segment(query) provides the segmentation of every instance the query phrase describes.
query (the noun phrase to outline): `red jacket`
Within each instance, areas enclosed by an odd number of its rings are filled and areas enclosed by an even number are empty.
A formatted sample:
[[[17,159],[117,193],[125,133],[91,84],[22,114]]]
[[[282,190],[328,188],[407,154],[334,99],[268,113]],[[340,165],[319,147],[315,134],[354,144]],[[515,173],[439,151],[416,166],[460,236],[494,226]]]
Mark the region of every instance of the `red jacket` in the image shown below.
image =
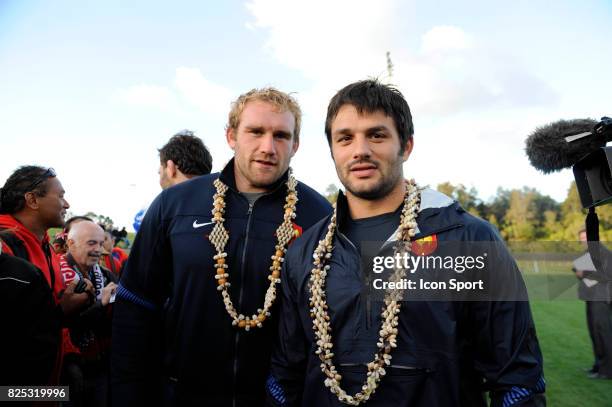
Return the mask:
[[[124,262],[128,259],[128,255],[126,254],[124,250],[118,247],[114,247],[112,250],[112,256],[120,262],[121,266],[123,266]]]
[[[120,275],[121,268],[122,264],[119,259],[112,255],[103,255],[102,258],[103,262],[102,266],[109,270],[113,272],[118,276]]]
[[[59,266],[59,258],[54,252],[50,246],[49,241],[49,237],[46,232],[42,241],[11,215],[0,214],[0,228],[8,229],[23,243],[28,254],[29,262],[33,264],[40,269],[57,297],[58,293],[65,288]],[[3,245],[3,252],[13,255],[13,250],[8,243]],[[48,254],[45,254],[44,245],[48,247]],[[51,264],[52,270],[49,269]]]
[[[48,284],[53,289],[55,302],[58,303],[58,295],[65,287],[59,265],[59,256],[56,255],[49,243],[49,237],[46,232],[43,237],[42,241],[16,219],[12,215],[0,214],[0,228],[7,229],[18,239],[22,242],[27,252],[29,262],[41,270]],[[66,332],[57,332],[61,339],[54,370],[48,384],[56,386],[59,382],[59,377],[63,360],[64,351],[67,344],[64,339],[67,329],[62,329]],[[2,252],[7,254],[14,255],[14,249],[3,239]],[[44,246],[47,246],[47,255],[45,252]]]

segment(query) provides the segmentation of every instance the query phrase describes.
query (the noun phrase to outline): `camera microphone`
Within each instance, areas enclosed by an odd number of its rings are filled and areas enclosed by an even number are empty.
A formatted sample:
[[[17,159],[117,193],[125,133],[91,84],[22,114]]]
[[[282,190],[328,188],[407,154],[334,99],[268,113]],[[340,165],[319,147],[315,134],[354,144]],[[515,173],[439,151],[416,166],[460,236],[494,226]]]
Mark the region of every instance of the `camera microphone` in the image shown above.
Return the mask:
[[[599,130],[601,123],[591,119],[576,119],[572,120],[560,120],[538,128],[527,138],[525,151],[532,166],[545,173],[555,172],[572,166],[585,156],[599,148],[605,146],[606,142],[611,140],[609,132]]]

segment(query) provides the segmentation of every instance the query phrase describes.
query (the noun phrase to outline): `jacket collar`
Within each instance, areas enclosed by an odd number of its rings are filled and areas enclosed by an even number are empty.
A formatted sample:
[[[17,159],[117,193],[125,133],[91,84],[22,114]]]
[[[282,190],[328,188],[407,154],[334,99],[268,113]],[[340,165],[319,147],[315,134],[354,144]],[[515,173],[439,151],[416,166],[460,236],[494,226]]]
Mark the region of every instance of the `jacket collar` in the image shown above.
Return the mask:
[[[347,222],[350,220],[350,211],[348,205],[348,201],[345,195],[342,190],[339,190],[336,203],[336,212],[337,226],[338,230],[342,232],[346,227]]]
[[[7,229],[12,232],[21,239],[27,244],[31,244],[35,242],[39,244],[49,244],[49,237],[46,231],[41,242],[37,236],[28,229],[20,222],[16,218],[11,215],[7,214],[0,214],[0,227]]]
[[[421,200],[417,220],[417,236],[422,233],[427,234],[430,229],[435,228],[444,227],[450,225],[432,225],[438,222],[432,222],[425,225],[424,220],[429,218],[439,213],[444,209],[452,206],[456,204],[454,200],[446,195],[430,188],[424,188],[421,193]],[[340,189],[336,203],[337,209],[337,214],[338,230],[343,231],[346,226],[346,222],[350,221],[350,213],[348,205],[348,201],[345,194]],[[396,232],[394,232],[389,241],[395,241]]]
[[[236,186],[235,175],[235,158],[232,158],[221,171],[219,177],[220,180],[236,193],[240,193],[239,192]],[[269,187],[267,193],[272,193],[277,191],[285,186],[288,179],[289,170],[287,170],[282,176]]]

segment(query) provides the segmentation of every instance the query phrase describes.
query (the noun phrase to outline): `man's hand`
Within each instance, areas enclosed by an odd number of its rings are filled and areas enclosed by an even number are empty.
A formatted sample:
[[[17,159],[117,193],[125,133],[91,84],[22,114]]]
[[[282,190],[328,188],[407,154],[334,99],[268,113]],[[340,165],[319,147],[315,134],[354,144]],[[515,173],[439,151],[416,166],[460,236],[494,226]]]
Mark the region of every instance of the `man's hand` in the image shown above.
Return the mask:
[[[73,280],[67,287],[64,291],[59,301],[62,310],[65,315],[70,315],[80,310],[89,304],[90,300],[90,295],[89,291],[93,290],[93,286],[91,282],[85,279],[87,286],[85,292],[81,293],[75,293],[74,290],[79,280]]]
[[[576,273],[576,275],[579,279],[583,279],[584,278],[584,274],[583,270],[576,270],[575,275]]]
[[[117,285],[116,283],[112,282],[105,286],[102,290],[102,296],[101,301],[103,306],[105,306],[109,304],[112,294],[116,291]]]

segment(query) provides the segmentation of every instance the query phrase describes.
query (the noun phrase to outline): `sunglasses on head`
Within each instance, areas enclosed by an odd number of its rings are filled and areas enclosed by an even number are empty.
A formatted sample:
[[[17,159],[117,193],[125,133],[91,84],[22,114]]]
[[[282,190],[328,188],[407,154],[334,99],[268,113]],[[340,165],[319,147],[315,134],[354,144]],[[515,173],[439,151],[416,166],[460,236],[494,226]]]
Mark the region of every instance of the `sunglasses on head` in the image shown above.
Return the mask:
[[[31,191],[33,190],[39,185],[47,179],[49,178],[56,177],[56,173],[54,169],[50,167],[48,168],[47,168],[45,172],[35,179],[35,181],[29,186],[28,190]]]

